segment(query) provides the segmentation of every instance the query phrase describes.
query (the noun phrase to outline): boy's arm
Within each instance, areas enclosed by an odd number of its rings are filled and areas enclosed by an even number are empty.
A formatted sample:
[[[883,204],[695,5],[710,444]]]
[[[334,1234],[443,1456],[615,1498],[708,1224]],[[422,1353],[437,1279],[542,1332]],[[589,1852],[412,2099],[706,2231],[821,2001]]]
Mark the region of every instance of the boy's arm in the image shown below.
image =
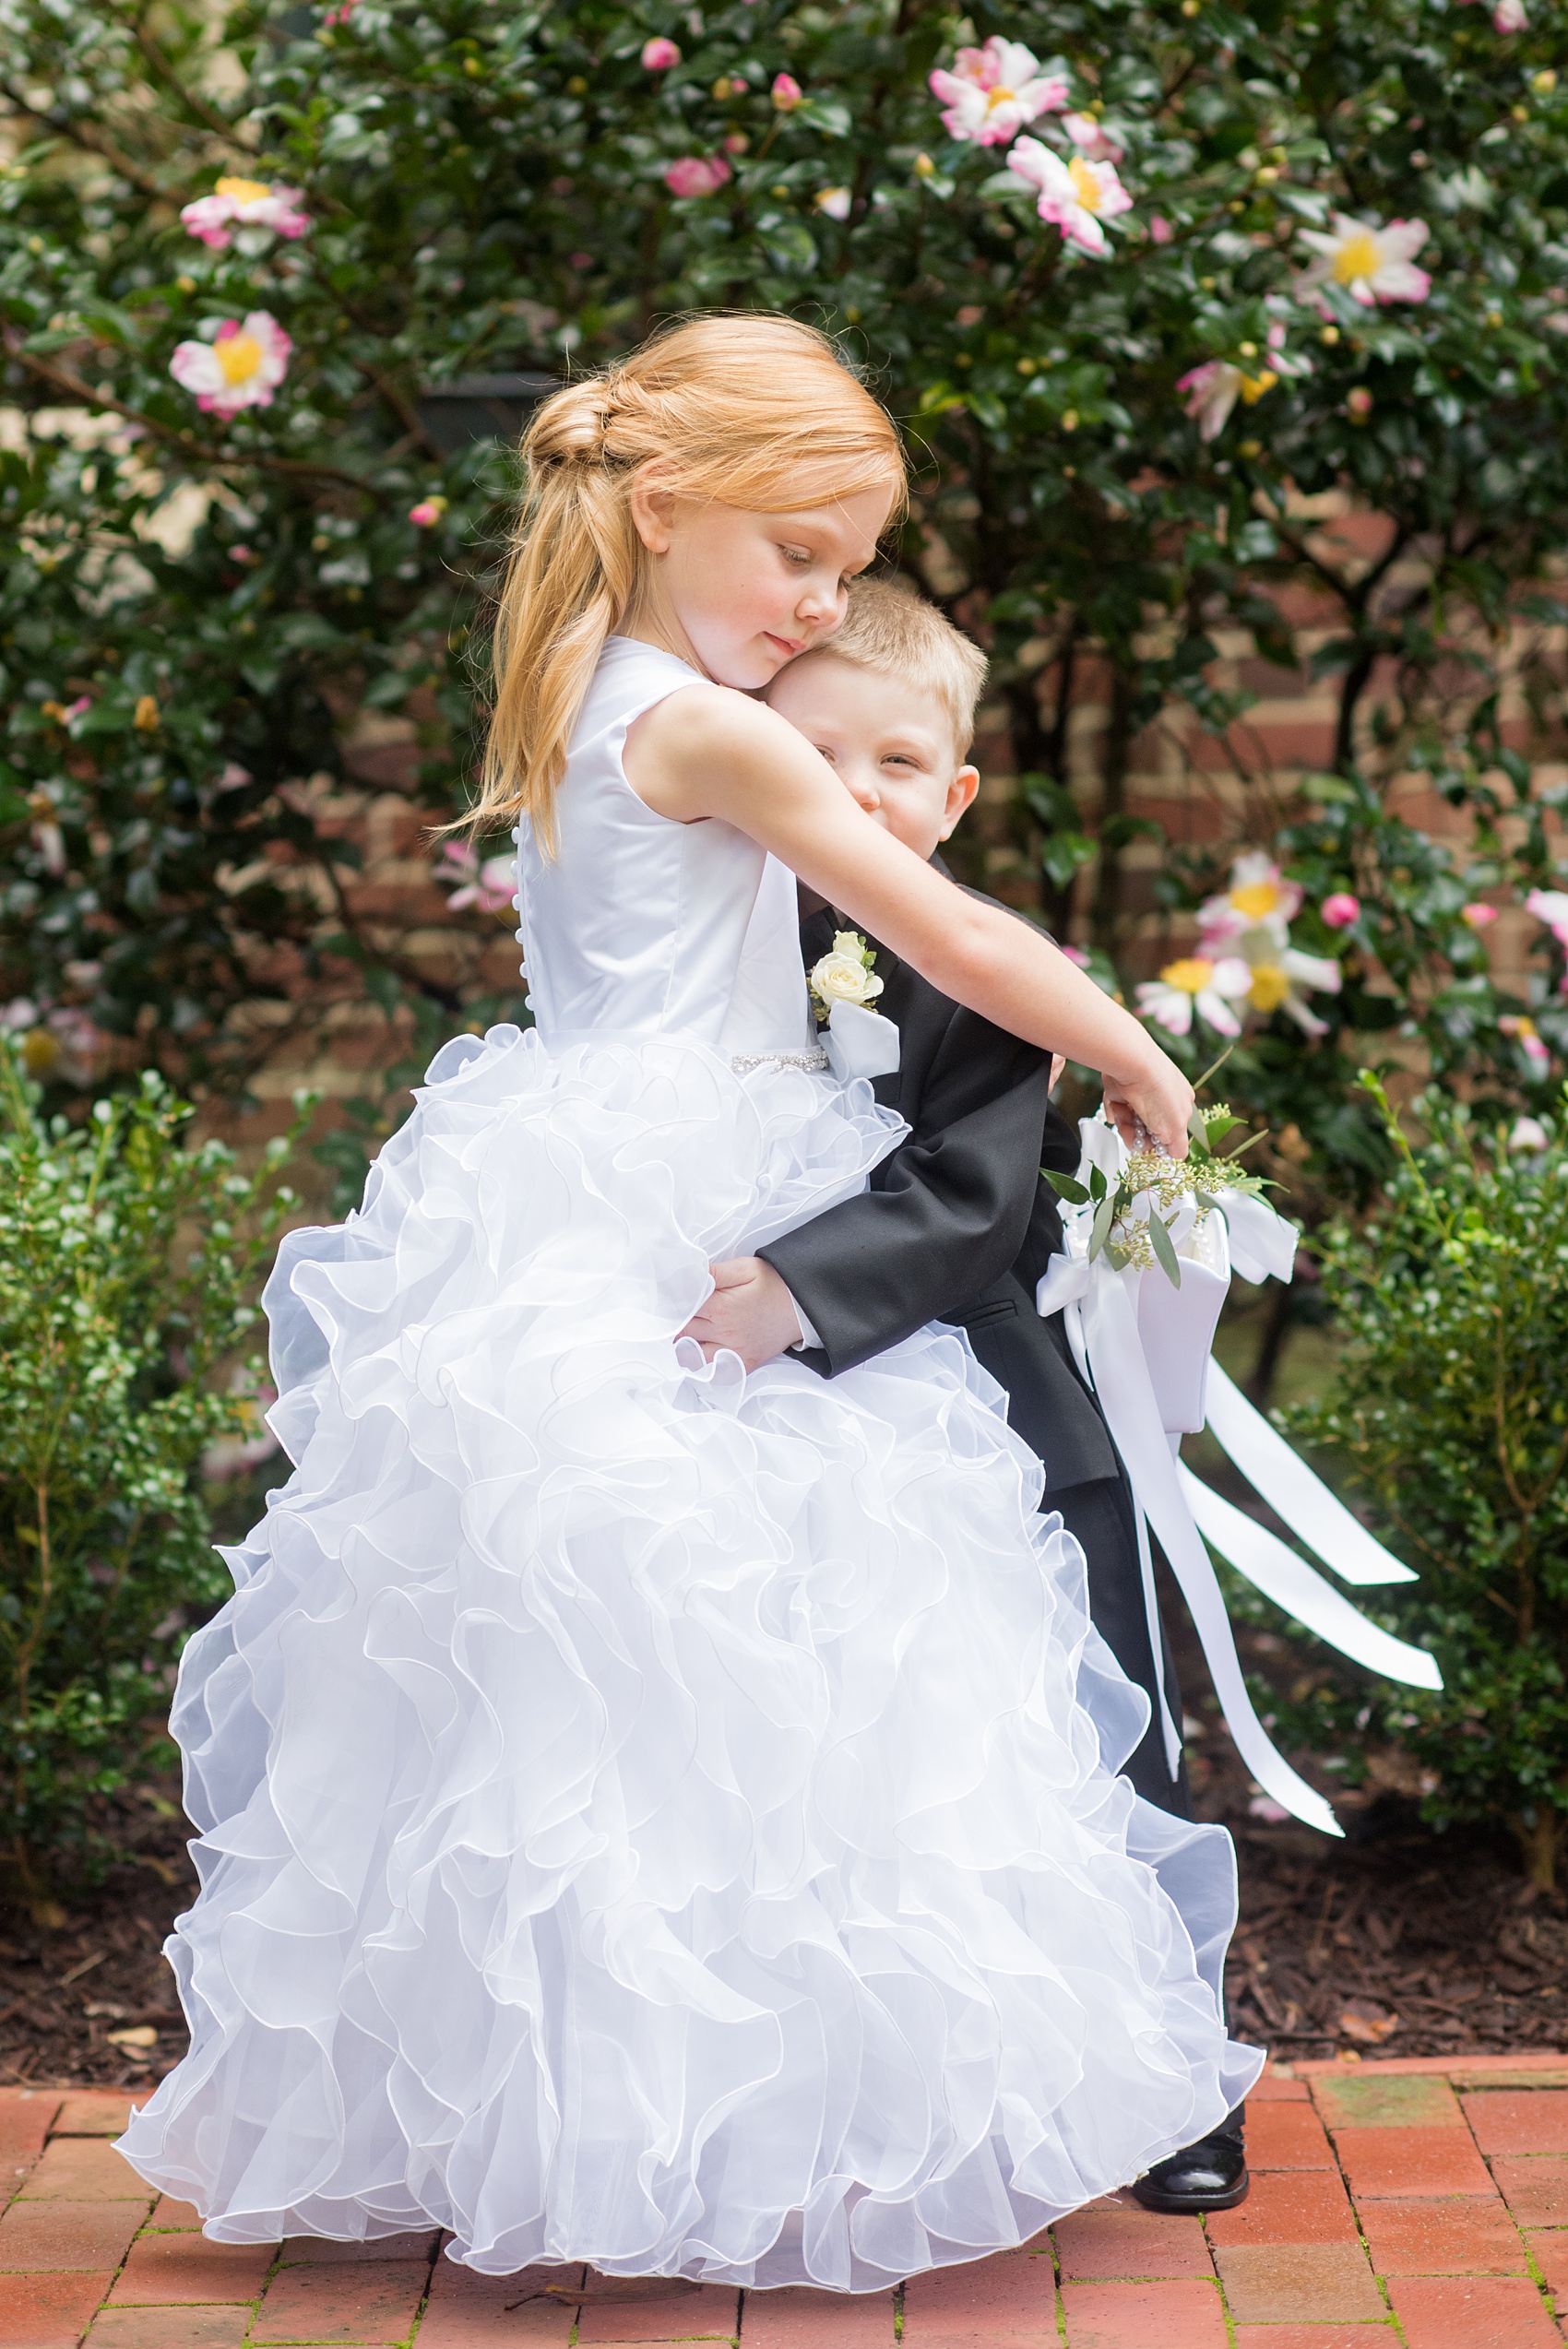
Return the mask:
[[[837,1374],[969,1302],[1013,1264],[1024,1245],[1039,1194],[1042,1135],[1050,1114],[1050,1061],[1038,1051],[964,1020],[985,1060],[982,1073],[973,1052],[950,1051],[951,1082],[927,1086],[917,1130],[877,1170],[874,1189],[851,1198],[757,1252],[778,1272],[823,1343],[799,1358],[826,1376]]]

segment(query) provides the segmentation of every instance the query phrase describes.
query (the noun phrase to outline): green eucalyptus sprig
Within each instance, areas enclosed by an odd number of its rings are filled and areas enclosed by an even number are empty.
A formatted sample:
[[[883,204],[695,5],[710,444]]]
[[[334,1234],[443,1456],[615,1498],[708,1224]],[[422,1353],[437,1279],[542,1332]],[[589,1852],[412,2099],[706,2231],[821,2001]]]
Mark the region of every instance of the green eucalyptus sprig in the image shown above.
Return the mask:
[[[1094,1206],[1087,1256],[1091,1263],[1102,1251],[1114,1270],[1132,1264],[1145,1269],[1157,1262],[1178,1288],[1182,1276],[1170,1228],[1184,1199],[1195,1203],[1197,1226],[1220,1204],[1215,1192],[1224,1190],[1259,1197],[1269,1186],[1266,1179],[1239,1169],[1241,1153],[1264,1137],[1262,1128],[1233,1151],[1221,1154],[1216,1146],[1241,1122],[1225,1103],[1205,1109],[1194,1104],[1188,1123],[1190,1155],[1182,1161],[1154,1146],[1131,1152],[1114,1188],[1099,1167],[1090,1166],[1087,1184],[1049,1169],[1041,1169],[1058,1195],[1068,1204]],[[1132,1211],[1138,1200],[1146,1200],[1146,1215],[1135,1216]]]

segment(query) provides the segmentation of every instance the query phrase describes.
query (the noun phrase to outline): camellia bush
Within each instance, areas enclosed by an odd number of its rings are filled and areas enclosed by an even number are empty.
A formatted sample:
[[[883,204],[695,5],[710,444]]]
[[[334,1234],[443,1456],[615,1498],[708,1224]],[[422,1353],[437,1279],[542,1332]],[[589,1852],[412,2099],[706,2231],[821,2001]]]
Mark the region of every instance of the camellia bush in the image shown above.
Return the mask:
[[[1561,1371],[1568,1341],[1568,1145],[1562,1113],[1485,1133],[1464,1108],[1431,1091],[1417,1106],[1425,1132],[1413,1150],[1391,1119],[1398,1163],[1365,1228],[1338,1224],[1323,1241],[1323,1281],[1348,1342],[1322,1405],[1288,1415],[1296,1436],[1324,1450],[1369,1505],[1379,1533],[1420,1575],[1420,1582],[1384,1597],[1378,1611],[1402,1636],[1430,1647],[1444,1672],[1441,1693],[1355,1687],[1336,1669],[1289,1728],[1320,1747],[1336,1738],[1351,1748],[1372,1726],[1413,1764],[1425,1815],[1441,1826],[1458,1821],[1504,1821],[1518,1838],[1530,1879],[1550,1889],[1561,1868],[1568,1825],[1568,1405]]]
[[[89,1864],[102,1837],[94,1827],[95,1801],[132,1774],[159,1739],[183,1638],[227,1592],[230,1579],[213,1550],[199,1471],[204,1453],[252,1428],[261,1364],[235,1359],[257,1320],[255,1279],[295,1195],[275,1180],[290,1142],[280,1137],[248,1175],[220,1143],[183,1146],[188,1111],[152,1072],[128,1097],[100,1099],[83,1123],[44,1119],[14,1045],[0,1039],[0,1845],[42,1922],[52,1915],[51,1876]]]
[[[454,380],[598,365],[680,312],[761,304],[818,321],[864,369],[907,428],[918,496],[899,559],[989,646],[1019,782],[972,872],[1061,928],[1076,904],[1096,972],[1130,989],[1150,967],[1128,849],[1152,822],[1127,804],[1134,745],[1155,725],[1223,763],[1214,845],[1167,849],[1156,890],[1177,930],[1145,1008],[1197,1066],[1240,1027],[1227,1089],[1276,1123],[1295,1122],[1332,1180],[1383,1165],[1381,1130],[1346,1082],[1363,1058],[1421,1062],[1515,1109],[1556,1080],[1568,1038],[1550,909],[1525,991],[1500,991],[1486,955],[1486,914],[1558,890],[1556,800],[1531,754],[1561,723],[1561,517],[1568,504],[1568,103],[1550,21],[1455,1],[1069,1],[954,15],[926,0],[489,6],[419,0],[144,12],[83,0],[3,0],[0,303],[12,423],[1,458],[0,657],[10,728],[0,783],[0,980],[33,1064],[65,1086],[103,1038],[193,1085],[242,1085],[286,1025],[366,995],[422,1038],[504,1010],[356,899],[352,839],[317,822],[352,711],[405,716],[418,736],[410,795],[441,819],[463,802],[485,694],[482,618],[514,475],[494,441],[444,455],[430,394]],[[1330,769],[1298,789],[1251,743],[1246,695],[1214,682],[1226,630],[1263,662],[1333,680],[1337,711]],[[1414,770],[1455,811],[1457,845],[1435,841],[1396,813],[1390,787]],[[1108,708],[1091,777],[1069,762],[1074,717],[1091,686]],[[1336,547],[1321,516],[1347,504],[1384,517],[1373,553]]]

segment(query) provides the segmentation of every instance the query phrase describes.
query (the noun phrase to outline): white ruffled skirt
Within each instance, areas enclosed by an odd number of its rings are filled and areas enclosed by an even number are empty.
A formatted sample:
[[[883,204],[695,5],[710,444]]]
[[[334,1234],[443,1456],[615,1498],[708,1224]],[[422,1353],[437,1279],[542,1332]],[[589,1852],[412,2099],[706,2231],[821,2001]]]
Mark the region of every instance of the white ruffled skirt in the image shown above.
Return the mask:
[[[606,2272],[864,2290],[1017,2242],[1217,2125],[1255,2078],[1261,2058],[1226,2040],[1217,1993],[1236,1898],[1229,1838],[1152,1810],[1115,1775],[1147,1711],[1087,1623],[1082,1552],[1038,1504],[1041,1476],[960,1336],[932,1328],[830,1383],[788,1358],[750,1376],[675,1336],[707,1293],[709,1258],[744,1252],[859,1189],[897,1133],[866,1087],[767,1066],[740,1077],[707,1050],[676,1042],[579,1046],[552,1059],[534,1037],[504,1027],[445,1049],[410,1121],[380,1155],[357,1216],[286,1240],[267,1293],[280,1397],[272,1420],[297,1467],[232,1563],[236,1595],[185,1650],[175,1708],[202,1890],[168,1944],[192,2032],[191,2052],[133,2118],[121,2148],[148,2182],[196,2204],[215,2239],[363,2238],[438,2224],[476,2270],[583,2260]]]

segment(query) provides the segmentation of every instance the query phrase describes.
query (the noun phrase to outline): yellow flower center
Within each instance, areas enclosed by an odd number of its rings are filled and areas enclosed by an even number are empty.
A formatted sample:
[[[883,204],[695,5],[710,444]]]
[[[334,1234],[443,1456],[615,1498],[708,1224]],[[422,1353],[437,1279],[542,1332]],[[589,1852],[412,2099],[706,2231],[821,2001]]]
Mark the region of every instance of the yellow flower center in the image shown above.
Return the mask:
[[[1536,1037],[1538,1033],[1535,1024],[1527,1017],[1521,1016],[1513,1024],[1513,1033],[1521,1040]]]
[[[1253,919],[1261,919],[1275,909],[1278,902],[1277,885],[1270,882],[1259,882],[1231,890],[1229,894],[1230,903],[1237,911]]]
[[[242,177],[227,176],[217,181],[215,193],[238,204],[255,202],[267,197],[271,194],[270,184]]]
[[[1075,154],[1070,160],[1068,168],[1080,205],[1092,214],[1098,214],[1101,207],[1102,198],[1099,184],[1092,170],[1081,156]]]
[[[1358,280],[1371,278],[1381,265],[1382,256],[1376,238],[1369,230],[1360,229],[1348,237],[1340,246],[1335,256],[1332,274],[1336,282],[1348,286]]]
[[[988,112],[1003,104],[1013,102],[1016,94],[1014,90],[1004,86],[995,86],[987,94]]]
[[[1276,385],[1279,378],[1275,371],[1264,369],[1256,376],[1241,375],[1239,387],[1241,397],[1245,405],[1253,405]]]
[[[1164,983],[1180,991],[1195,996],[1209,984],[1215,967],[1213,961],[1203,956],[1182,957],[1161,969],[1159,977]]]
[[[1261,1013],[1266,1014],[1277,1010],[1286,1000],[1290,991],[1289,979],[1281,967],[1274,965],[1253,966],[1250,1002]]]
[[[213,348],[226,383],[235,385],[244,382],[259,370],[263,360],[262,347],[255,338],[241,333],[219,340]]]

